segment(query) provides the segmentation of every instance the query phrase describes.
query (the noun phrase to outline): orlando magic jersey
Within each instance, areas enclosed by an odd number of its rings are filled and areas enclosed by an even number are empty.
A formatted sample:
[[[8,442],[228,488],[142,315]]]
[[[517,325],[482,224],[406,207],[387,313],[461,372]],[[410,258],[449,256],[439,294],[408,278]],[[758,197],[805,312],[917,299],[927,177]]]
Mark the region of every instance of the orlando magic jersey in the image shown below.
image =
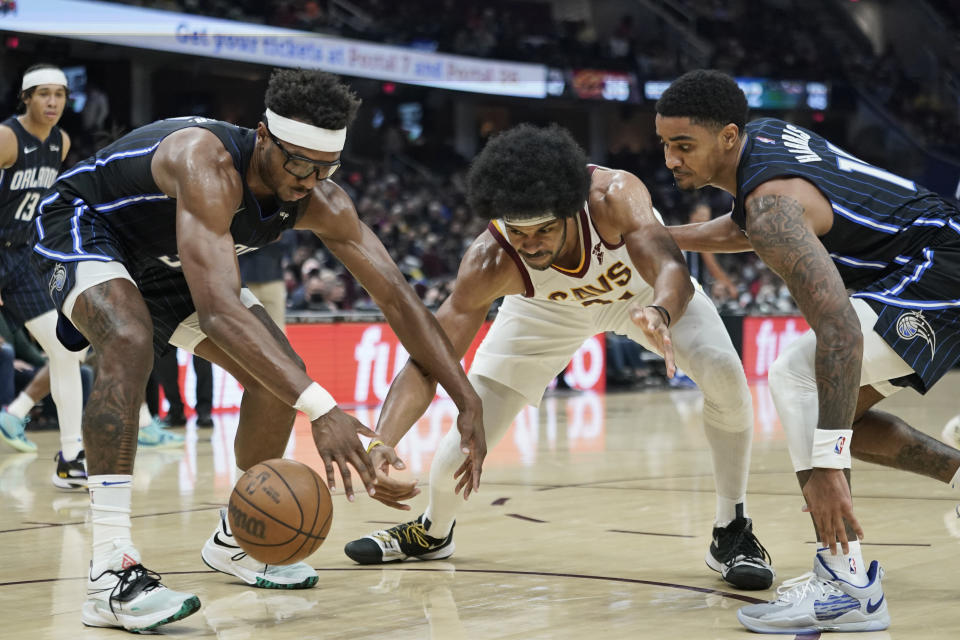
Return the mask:
[[[174,132],[191,127],[207,129],[217,136],[233,159],[234,166],[243,179],[243,200],[234,215],[231,231],[238,254],[263,246],[276,239],[284,229],[292,228],[308,200],[292,203],[282,202],[273,198],[258,200],[247,186],[246,175],[256,140],[256,131],[201,117],[186,117],[158,121],[134,130],[62,174],[40,203],[40,216],[37,222],[38,241],[34,250],[47,258],[63,262],[90,260],[120,260],[132,271],[159,265],[180,269],[176,237],[176,200],[161,192],[152,175],[151,162],[161,141]]]
[[[34,218],[41,194],[54,183],[61,166],[62,148],[62,135],[59,127],[54,126],[46,140],[41,141],[23,127],[17,116],[12,116],[0,124],[7,126],[15,133],[17,144],[17,158],[13,166],[0,171],[0,243],[7,247],[32,244],[34,240]]]
[[[834,222],[829,232],[820,237],[848,288],[857,290],[912,261],[924,258],[924,249],[931,245],[944,228],[951,227],[960,234],[960,211],[940,197],[909,180],[868,164],[847,153],[817,134],[776,119],[762,119],[746,124],[747,141],[737,171],[737,192],[732,218],[743,230],[746,226],[745,197],[762,183],[777,178],[800,177],[814,184],[830,203],[834,213]]]
[[[776,119],[762,119],[746,124],[747,140],[738,166],[736,202],[731,217],[744,230],[746,226],[745,198],[762,183],[777,178],[800,177],[812,183],[829,202],[834,214],[832,228],[820,238],[852,296],[865,299],[879,315],[874,329],[917,373],[899,382],[924,392],[960,359],[960,208],[909,180],[863,162],[814,133]]]

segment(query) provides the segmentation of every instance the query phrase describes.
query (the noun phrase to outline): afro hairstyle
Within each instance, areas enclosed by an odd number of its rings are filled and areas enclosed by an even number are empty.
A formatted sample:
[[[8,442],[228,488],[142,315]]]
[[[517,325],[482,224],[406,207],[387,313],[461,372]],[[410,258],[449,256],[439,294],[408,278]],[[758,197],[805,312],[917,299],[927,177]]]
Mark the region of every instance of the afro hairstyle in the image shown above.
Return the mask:
[[[567,130],[557,125],[542,128],[527,124],[522,124],[493,137],[472,163],[467,178],[467,201],[476,216],[489,220],[505,215],[518,219],[537,217],[549,211],[560,218],[572,217],[582,208],[587,198],[591,182],[586,155]]]

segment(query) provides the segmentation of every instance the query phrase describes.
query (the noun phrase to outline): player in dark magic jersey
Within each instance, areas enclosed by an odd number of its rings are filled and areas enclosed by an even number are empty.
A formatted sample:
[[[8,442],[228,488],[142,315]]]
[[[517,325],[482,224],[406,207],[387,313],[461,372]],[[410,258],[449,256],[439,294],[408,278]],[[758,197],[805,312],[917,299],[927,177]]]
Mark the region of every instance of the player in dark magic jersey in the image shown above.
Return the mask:
[[[349,464],[355,468],[371,496],[393,507],[418,492],[413,483],[375,488],[375,472],[357,434],[375,434],[338,408],[332,396],[307,376],[302,361],[253,295],[241,287],[236,254],[270,243],[288,228],[312,230],[368,290],[417,364],[441,379],[460,409],[458,421],[473,459],[480,464],[485,453],[480,403],[435,319],[421,303],[375,235],[360,220],[349,197],[329,178],[339,166],[347,128],[360,100],[333,75],[313,70],[276,70],[269,80],[264,118],[253,130],[199,117],[163,120],[135,130],[63,174],[42,200],[35,251],[50,292],[61,312],[60,338],[75,347],[88,340],[99,353],[97,377],[83,420],[92,508],[93,556],[82,615],[83,624],[145,630],[185,617],[200,608],[197,597],[165,588],[156,574],[144,568],[130,535],[130,488],[139,408],[155,354],[174,344],[222,366],[242,383],[244,394],[235,445],[237,463],[243,470],[263,460],[283,456],[297,409],[307,414],[331,489],[338,466],[348,499],[354,499]],[[309,565],[265,566],[239,551],[222,510],[217,528],[201,550],[205,564],[263,588],[307,588],[317,584],[317,574]],[[479,468],[470,480],[475,487],[479,480]],[[395,453],[390,464],[403,468]]]
[[[34,218],[42,193],[52,185],[70,148],[70,137],[57,126],[65,107],[68,93],[66,76],[59,68],[45,64],[31,66],[24,74],[21,87],[24,114],[12,116],[0,124],[0,302],[11,321],[25,326],[41,345],[49,360],[51,390],[56,407],[61,437],[61,450],[56,457],[57,466],[52,477],[55,486],[66,489],[83,488],[86,483],[81,433],[82,389],[78,355],[65,349],[56,338],[56,314],[45,285],[33,268],[32,246],[35,239]],[[33,398],[24,392],[0,413],[0,438],[20,451],[36,451],[36,445],[25,437],[26,414],[40,398]]]
[[[870,407],[906,385],[924,393],[960,359],[960,211],[954,204],[904,178],[861,161],[816,134],[783,121],[765,118],[746,124],[747,100],[733,79],[716,71],[693,71],[676,80],[657,103],[656,130],[663,144],[666,164],[681,189],[694,190],[711,184],[736,196],[733,212],[712,221],[670,228],[682,249],[719,252],[754,251],[785,281],[812,330],[784,350],[769,371],[769,387],[787,436],[791,458],[822,545],[814,558],[814,573],[792,582],[776,602],[742,607],[737,616],[748,629],[761,632],[808,633],[822,630],[859,631],[886,629],[890,619],[881,584],[882,571],[876,561],[866,567],[859,547],[863,532],[853,512],[849,483],[850,457],[926,475],[957,487],[960,482],[960,452],[916,430],[894,416]]]

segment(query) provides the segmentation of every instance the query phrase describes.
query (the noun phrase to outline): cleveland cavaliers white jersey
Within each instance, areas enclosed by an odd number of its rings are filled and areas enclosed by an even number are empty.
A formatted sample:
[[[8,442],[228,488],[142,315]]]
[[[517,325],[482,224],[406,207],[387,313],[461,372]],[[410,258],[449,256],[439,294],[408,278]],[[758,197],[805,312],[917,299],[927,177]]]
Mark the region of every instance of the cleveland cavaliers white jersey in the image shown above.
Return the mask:
[[[609,244],[602,239],[594,226],[587,203],[576,216],[580,236],[581,258],[577,268],[569,270],[554,265],[543,271],[529,268],[506,238],[505,226],[503,220],[493,220],[487,228],[516,264],[524,280],[525,290],[523,297],[535,300],[552,302],[579,308],[601,307],[618,301],[625,301],[634,297],[638,291],[649,287],[635,268],[622,239],[618,244]]]

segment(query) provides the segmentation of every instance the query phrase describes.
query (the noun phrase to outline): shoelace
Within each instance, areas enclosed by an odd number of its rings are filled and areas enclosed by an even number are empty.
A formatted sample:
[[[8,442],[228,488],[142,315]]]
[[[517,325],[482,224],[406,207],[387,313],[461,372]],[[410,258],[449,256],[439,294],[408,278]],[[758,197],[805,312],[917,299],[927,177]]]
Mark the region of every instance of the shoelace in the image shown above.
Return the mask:
[[[107,571],[117,576],[118,581],[111,591],[108,601],[111,612],[116,615],[113,603],[114,599],[120,599],[127,596],[138,586],[142,586],[141,591],[147,592],[160,587],[160,575],[147,569],[139,564],[137,564],[120,571]]]
[[[404,542],[409,545],[416,544],[425,548],[429,548],[433,545],[429,542],[429,537],[422,522],[416,521],[402,524],[387,530],[386,533],[400,542]]]
[[[724,559],[725,562],[742,556],[748,558],[758,558],[768,563],[772,563],[772,559],[770,555],[752,532],[745,527],[736,533],[730,552]]]
[[[832,594],[842,594],[844,593],[830,582],[810,571],[797,577],[784,581],[777,589],[777,602],[791,603],[800,601],[809,593],[813,593],[819,598]]]

